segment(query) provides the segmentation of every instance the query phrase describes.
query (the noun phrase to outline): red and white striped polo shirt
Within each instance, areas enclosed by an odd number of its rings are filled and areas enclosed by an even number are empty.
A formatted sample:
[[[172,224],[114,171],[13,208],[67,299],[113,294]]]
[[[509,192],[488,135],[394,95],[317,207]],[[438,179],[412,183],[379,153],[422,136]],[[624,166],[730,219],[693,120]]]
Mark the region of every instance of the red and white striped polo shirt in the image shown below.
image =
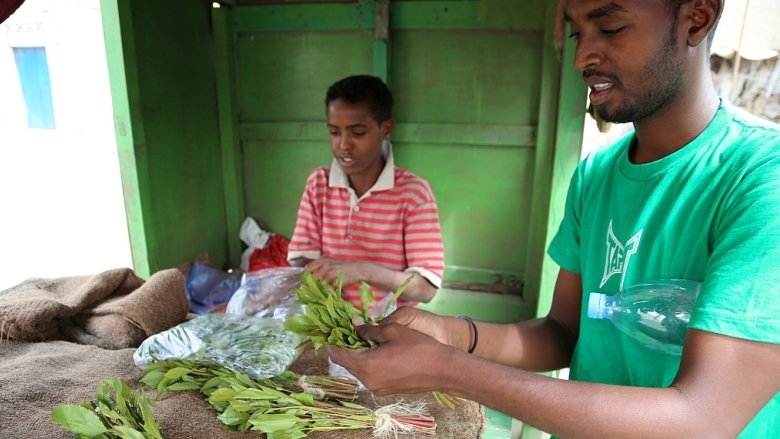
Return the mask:
[[[289,246],[288,260],[303,258],[315,260],[321,256],[371,262],[399,272],[417,272],[439,289],[444,271],[444,253],[436,201],[428,182],[406,170],[395,167],[391,148],[388,147],[385,166],[373,187],[359,198],[350,186],[348,178],[336,160],[328,167],[317,168],[309,176],[300,206],[295,230]],[[360,308],[360,297],[358,285],[344,288],[342,297]],[[381,301],[389,293],[374,287],[376,301]],[[397,303],[409,305],[414,303],[400,299]]]

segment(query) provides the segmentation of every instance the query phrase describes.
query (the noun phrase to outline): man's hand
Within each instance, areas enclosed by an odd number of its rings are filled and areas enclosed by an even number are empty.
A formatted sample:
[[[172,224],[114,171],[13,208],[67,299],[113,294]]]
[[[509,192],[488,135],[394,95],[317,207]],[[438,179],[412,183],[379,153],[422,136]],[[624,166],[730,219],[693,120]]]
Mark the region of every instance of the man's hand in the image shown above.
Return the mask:
[[[357,261],[338,259],[324,256],[312,262],[306,264],[305,269],[311,273],[315,278],[326,282],[335,287],[336,285],[339,272],[343,272],[343,286],[347,286],[354,285],[362,281],[366,280],[365,263],[361,261]]]
[[[328,353],[332,361],[344,367],[377,395],[420,393],[440,389],[439,381],[442,376],[439,372],[442,364],[449,364],[448,358],[457,354],[457,350],[443,344],[424,334],[397,323],[386,322],[378,325],[361,325],[356,327],[358,333],[361,338],[378,342],[380,344],[369,349],[356,350],[327,346]]]
[[[433,338],[440,343],[466,351],[473,343],[473,331],[469,322],[462,318],[440,316],[432,313],[415,308],[409,307],[401,307],[385,318],[381,323],[397,323],[420,332]]]

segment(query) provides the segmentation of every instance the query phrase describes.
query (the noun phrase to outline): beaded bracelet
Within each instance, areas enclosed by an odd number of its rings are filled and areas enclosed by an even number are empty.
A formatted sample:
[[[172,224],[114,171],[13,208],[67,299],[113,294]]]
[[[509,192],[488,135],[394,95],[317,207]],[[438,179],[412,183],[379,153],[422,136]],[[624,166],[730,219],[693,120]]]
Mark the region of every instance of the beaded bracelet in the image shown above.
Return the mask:
[[[471,347],[468,351],[469,354],[472,354],[475,350],[477,346],[478,340],[478,332],[477,327],[475,323],[470,317],[466,316],[461,316],[460,318],[464,319],[469,322],[473,330],[474,335],[474,339],[473,343]]]

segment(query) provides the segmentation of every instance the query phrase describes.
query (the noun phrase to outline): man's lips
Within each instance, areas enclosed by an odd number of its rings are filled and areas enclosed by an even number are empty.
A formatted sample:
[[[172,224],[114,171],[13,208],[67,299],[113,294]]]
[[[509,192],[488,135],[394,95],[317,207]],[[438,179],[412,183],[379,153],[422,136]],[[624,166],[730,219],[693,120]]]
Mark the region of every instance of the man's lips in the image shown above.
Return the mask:
[[[599,105],[605,102],[615,87],[617,80],[610,78],[606,75],[599,75],[591,73],[583,74],[585,82],[589,87],[591,91],[590,94],[590,100],[593,105]]]

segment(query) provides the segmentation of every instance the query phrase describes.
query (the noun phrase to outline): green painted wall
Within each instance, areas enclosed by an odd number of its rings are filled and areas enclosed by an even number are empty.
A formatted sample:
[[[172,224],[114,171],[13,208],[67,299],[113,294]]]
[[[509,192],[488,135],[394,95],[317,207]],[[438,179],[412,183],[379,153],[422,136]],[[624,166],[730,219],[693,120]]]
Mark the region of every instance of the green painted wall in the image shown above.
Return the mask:
[[[210,43],[210,3],[187,0],[101,0],[103,13],[116,125],[132,249],[136,270],[146,276],[158,270],[178,265],[207,252],[216,266],[224,265],[227,255],[227,240],[223,192],[214,68]]]

